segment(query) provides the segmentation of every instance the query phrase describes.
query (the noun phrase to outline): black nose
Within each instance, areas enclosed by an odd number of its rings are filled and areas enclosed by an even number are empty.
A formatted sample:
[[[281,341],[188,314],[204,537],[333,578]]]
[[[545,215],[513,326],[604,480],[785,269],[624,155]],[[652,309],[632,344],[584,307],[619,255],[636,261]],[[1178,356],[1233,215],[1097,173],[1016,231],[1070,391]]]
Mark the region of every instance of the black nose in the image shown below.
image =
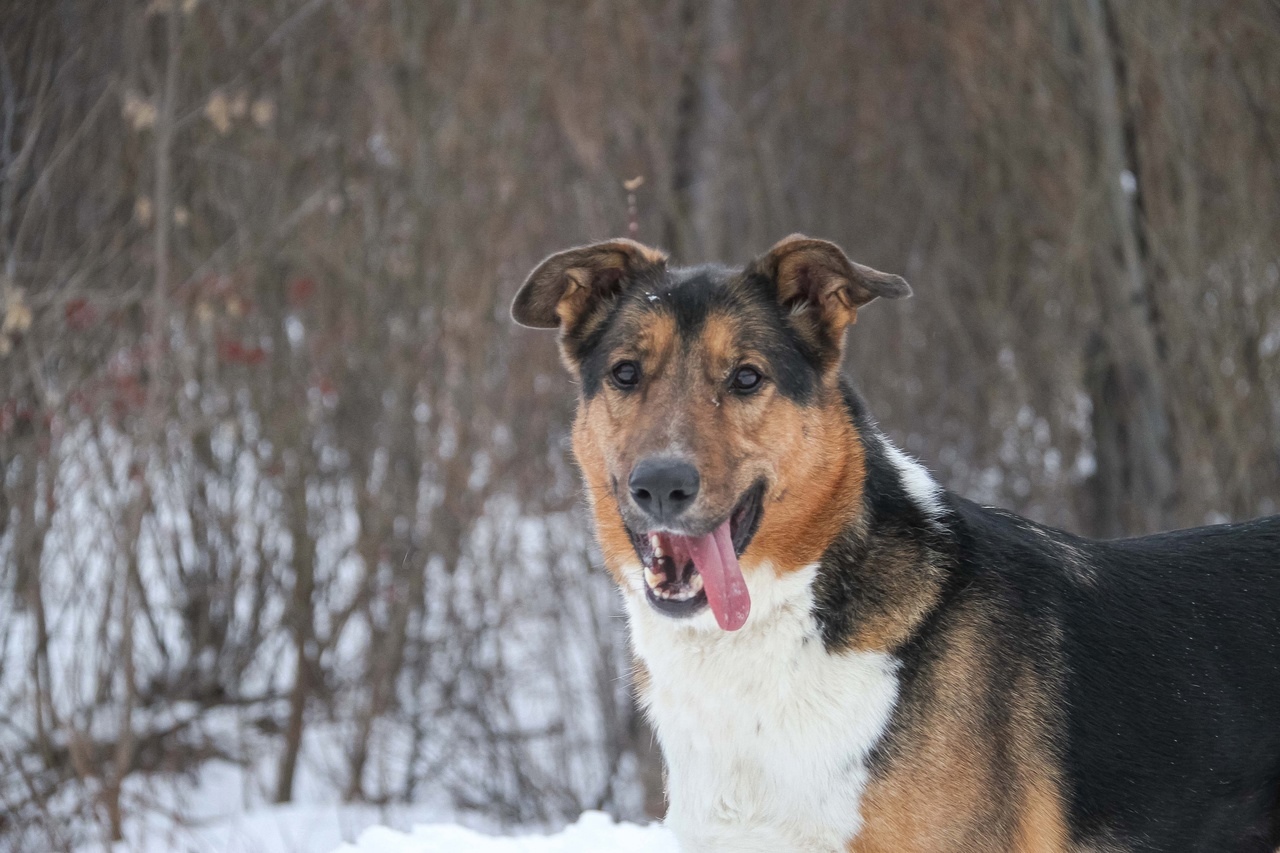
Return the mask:
[[[689,463],[680,460],[659,458],[642,460],[633,470],[628,483],[632,497],[637,506],[657,521],[667,521],[677,516],[694,503],[700,486],[700,478],[697,469]]]

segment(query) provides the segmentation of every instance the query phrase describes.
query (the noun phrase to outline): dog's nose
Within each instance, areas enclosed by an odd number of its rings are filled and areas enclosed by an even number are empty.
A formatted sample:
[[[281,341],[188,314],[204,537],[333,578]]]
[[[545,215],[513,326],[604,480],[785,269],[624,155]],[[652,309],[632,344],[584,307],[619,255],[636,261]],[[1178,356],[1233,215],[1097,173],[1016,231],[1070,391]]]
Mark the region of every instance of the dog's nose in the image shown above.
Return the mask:
[[[633,470],[628,483],[633,500],[640,509],[659,522],[667,521],[676,517],[694,503],[700,486],[700,475],[694,466],[681,460],[666,458],[644,459]]]

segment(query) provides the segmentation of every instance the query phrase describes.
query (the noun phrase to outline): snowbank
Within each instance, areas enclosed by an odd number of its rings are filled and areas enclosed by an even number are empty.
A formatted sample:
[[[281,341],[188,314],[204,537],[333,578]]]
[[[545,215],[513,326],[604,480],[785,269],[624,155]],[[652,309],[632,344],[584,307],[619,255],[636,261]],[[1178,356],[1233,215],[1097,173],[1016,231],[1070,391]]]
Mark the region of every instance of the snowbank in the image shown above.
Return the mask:
[[[334,853],[679,853],[675,840],[665,828],[655,825],[615,824],[605,813],[585,812],[576,823],[556,835],[503,837],[488,836],[453,825],[436,825],[416,826],[409,834],[378,826],[365,830],[354,844],[343,845]]]

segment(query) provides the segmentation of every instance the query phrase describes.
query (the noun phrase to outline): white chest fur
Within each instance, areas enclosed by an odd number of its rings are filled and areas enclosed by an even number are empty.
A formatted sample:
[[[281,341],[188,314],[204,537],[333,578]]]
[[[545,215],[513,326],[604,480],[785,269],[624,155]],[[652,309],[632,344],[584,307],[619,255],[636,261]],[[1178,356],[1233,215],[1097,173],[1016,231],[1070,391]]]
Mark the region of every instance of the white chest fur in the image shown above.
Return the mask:
[[[897,696],[897,662],[881,653],[827,653],[811,614],[813,566],[778,580],[767,565],[746,573],[753,611],[747,623],[739,632],[721,632],[708,611],[690,620],[674,620],[654,612],[637,592],[629,589],[626,597],[634,648],[649,670],[650,682],[642,698],[657,732],[667,764],[670,807],[667,819],[686,853],[744,853],[790,851],[841,852],[861,827],[859,800],[868,778],[867,757],[887,727]]]

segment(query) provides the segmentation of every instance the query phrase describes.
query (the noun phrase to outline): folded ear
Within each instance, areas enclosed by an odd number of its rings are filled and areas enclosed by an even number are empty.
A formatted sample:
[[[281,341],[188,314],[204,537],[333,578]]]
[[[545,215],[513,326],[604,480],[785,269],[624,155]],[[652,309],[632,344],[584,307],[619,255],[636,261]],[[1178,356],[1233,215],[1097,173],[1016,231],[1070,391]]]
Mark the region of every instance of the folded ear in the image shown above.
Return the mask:
[[[779,303],[794,310],[812,309],[824,315],[827,322],[841,328],[856,321],[857,309],[879,297],[903,298],[912,294],[909,285],[899,276],[881,272],[849,260],[835,243],[794,234],[780,241],[762,258],[756,262],[757,269],[775,282]]]
[[[565,332],[572,330],[595,304],[618,293],[640,273],[659,271],[665,266],[666,254],[631,240],[619,238],[614,240],[568,250],[550,256],[536,267],[516,295],[511,310],[512,318],[521,325],[533,328],[559,328]]]
[[[858,309],[879,297],[898,299],[909,296],[912,290],[903,278],[852,262],[838,246],[830,242],[794,234],[780,241],[753,264],[751,270],[773,282],[777,301],[789,312],[793,322],[811,337],[820,349],[833,350],[838,359],[845,329],[856,321]]]

